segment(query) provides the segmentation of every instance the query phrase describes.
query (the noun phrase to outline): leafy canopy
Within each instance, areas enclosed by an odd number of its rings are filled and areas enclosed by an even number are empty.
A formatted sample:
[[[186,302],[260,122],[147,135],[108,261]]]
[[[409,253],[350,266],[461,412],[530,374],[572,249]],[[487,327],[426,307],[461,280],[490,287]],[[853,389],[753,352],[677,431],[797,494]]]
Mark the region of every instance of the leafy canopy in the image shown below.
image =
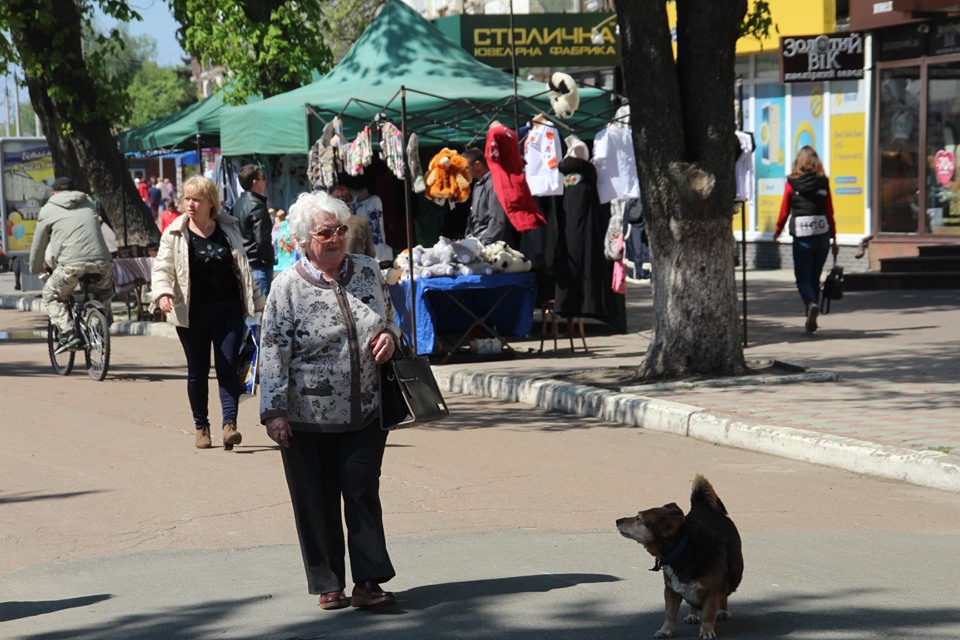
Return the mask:
[[[323,36],[329,31],[321,0],[170,0],[174,16],[181,26],[178,37],[184,50],[204,63],[223,66],[230,71],[230,92],[223,92],[223,100],[233,104],[245,104],[249,96],[257,94],[267,97],[296,88],[311,81],[313,70],[324,73],[333,66],[333,55]]]

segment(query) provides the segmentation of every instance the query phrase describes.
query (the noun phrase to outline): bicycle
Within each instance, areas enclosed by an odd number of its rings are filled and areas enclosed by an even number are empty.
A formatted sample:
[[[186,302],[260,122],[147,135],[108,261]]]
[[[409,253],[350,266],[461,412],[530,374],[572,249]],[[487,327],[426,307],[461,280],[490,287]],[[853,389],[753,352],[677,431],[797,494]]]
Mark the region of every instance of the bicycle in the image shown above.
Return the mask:
[[[82,350],[89,377],[95,381],[102,381],[106,377],[109,366],[110,354],[110,336],[107,310],[102,303],[94,299],[89,285],[102,277],[97,274],[88,274],[80,277],[81,296],[79,300],[73,292],[65,301],[70,319],[76,335],[82,340],[78,345],[63,350],[60,341],[60,328],[48,320],[47,339],[49,356],[54,372],[59,375],[66,376],[72,372],[77,351]]]

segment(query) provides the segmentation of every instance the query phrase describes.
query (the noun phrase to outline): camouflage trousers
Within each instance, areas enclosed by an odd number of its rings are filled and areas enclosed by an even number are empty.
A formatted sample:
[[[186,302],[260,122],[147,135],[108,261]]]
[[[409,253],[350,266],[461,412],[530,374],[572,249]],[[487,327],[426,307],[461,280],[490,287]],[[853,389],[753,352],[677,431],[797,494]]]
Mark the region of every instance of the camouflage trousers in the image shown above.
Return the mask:
[[[99,262],[84,262],[82,263],[59,264],[46,282],[42,290],[42,298],[46,306],[51,322],[58,326],[61,332],[73,330],[65,302],[75,289],[81,276],[88,274],[99,274],[101,278],[90,285],[93,297],[107,308],[108,321],[112,321],[110,307],[114,294],[114,282],[111,264]]]

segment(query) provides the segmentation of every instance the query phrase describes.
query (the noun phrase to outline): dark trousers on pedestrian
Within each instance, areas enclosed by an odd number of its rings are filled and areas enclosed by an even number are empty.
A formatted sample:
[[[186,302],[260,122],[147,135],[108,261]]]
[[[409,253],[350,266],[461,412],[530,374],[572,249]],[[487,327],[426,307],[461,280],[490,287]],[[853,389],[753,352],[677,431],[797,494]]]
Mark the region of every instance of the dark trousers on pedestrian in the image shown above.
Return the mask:
[[[230,301],[211,303],[199,303],[191,302],[189,314],[189,328],[178,327],[177,332],[186,356],[188,373],[187,392],[196,428],[210,427],[208,415],[208,381],[210,370],[211,343],[213,345],[214,363],[219,389],[223,423],[236,423],[241,387],[237,366],[241,341],[243,334],[244,314],[240,298]]]
[[[382,584],[396,575],[387,551],[379,492],[379,480],[387,433],[375,422],[361,430],[343,433],[320,433],[296,431],[291,439],[289,448],[280,448],[293,508],[308,585],[309,594],[319,594],[342,590],[346,586],[344,551],[349,553],[351,572],[354,583],[372,580]],[[341,499],[343,517],[347,530],[346,550],[341,515]]]
[[[794,238],[793,247],[793,256],[796,285],[805,306],[818,301],[822,270],[830,250],[830,234],[823,234],[802,238]]]

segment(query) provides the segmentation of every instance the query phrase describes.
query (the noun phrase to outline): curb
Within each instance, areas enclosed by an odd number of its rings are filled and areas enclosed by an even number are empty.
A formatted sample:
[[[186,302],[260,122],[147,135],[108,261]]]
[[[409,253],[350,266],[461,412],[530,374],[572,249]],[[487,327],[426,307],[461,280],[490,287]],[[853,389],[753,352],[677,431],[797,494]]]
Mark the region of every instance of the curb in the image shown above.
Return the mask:
[[[947,491],[960,492],[960,458],[940,452],[919,451],[793,428],[773,426],[714,415],[701,408],[680,403],[552,380],[539,380],[519,375],[471,372],[437,367],[434,371],[439,385],[447,392],[493,398],[586,417],[595,417],[624,424],[696,439],[720,445],[743,449]]]
[[[773,426],[714,415],[696,406],[646,397],[636,393],[659,385],[625,388],[618,392],[549,379],[537,379],[522,375],[472,372],[460,369],[433,367],[437,381],[443,391],[522,403],[539,408],[587,417],[595,417],[614,422],[701,440],[707,442],[841,469],[870,476],[894,480],[931,488],[960,493],[960,457],[933,451],[919,451],[793,428]],[[164,322],[116,321],[111,325],[111,335],[144,335],[177,339],[176,327]],[[0,308],[44,312],[42,300],[36,297],[0,296]],[[837,379],[835,374],[824,372],[803,374],[825,380]],[[759,381],[748,379],[735,381],[740,385],[778,382],[770,379]],[[797,376],[781,376],[779,382],[787,382]]]

